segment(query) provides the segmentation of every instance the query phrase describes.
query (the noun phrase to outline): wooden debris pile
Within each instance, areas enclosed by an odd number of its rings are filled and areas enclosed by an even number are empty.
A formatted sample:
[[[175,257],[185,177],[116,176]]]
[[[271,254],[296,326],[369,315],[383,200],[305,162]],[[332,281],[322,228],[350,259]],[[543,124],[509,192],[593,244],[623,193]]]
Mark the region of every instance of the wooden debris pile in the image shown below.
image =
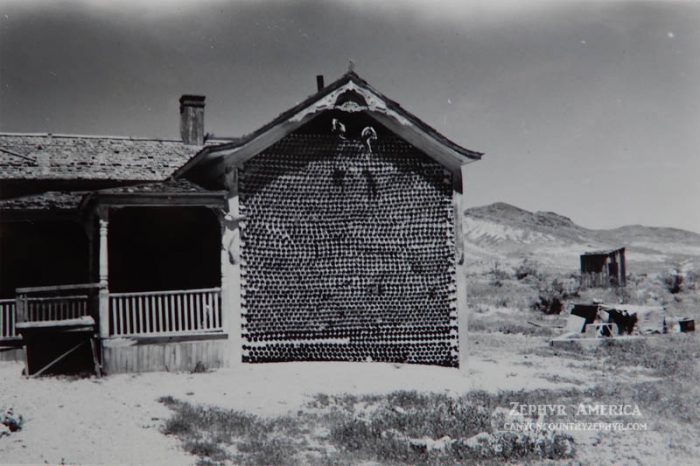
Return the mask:
[[[685,318],[676,318],[667,316],[663,306],[651,305],[610,304],[595,303],[591,304],[577,304],[573,306],[566,327],[566,333],[552,340],[552,346],[573,341],[592,340],[604,338],[637,337],[648,335],[671,333],[683,333],[695,331],[695,323],[693,319]]]

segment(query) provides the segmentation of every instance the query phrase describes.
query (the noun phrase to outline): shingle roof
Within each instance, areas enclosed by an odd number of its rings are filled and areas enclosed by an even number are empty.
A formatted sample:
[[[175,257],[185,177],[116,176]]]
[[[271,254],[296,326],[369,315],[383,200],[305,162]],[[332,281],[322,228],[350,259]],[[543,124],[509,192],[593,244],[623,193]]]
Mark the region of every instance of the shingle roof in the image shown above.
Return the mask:
[[[50,191],[44,193],[3,200],[0,200],[0,211],[38,210],[44,211],[48,210],[61,211],[65,211],[76,210],[79,206],[82,199],[86,193],[84,192],[64,192]]]
[[[81,202],[80,208],[84,209],[95,203],[116,206],[153,206],[162,205],[173,206],[178,205],[182,206],[225,207],[226,191],[214,191],[208,190],[188,180],[170,178],[161,182],[145,183],[98,190],[88,193]]]
[[[54,191],[8,199],[0,200],[0,211],[52,210],[57,211],[71,211],[79,209],[83,200],[95,195],[106,194],[134,195],[143,194],[166,194],[217,193],[205,189],[185,179],[169,179],[162,182],[145,183],[93,191]]]
[[[210,192],[200,186],[185,179],[169,179],[162,182],[145,183],[106,189],[96,191],[97,194],[122,194],[157,193],[172,194],[187,193]]]
[[[0,133],[0,180],[18,179],[23,180],[109,180],[154,181],[165,179],[201,149],[202,146],[187,145],[179,141],[171,141],[112,137]]]

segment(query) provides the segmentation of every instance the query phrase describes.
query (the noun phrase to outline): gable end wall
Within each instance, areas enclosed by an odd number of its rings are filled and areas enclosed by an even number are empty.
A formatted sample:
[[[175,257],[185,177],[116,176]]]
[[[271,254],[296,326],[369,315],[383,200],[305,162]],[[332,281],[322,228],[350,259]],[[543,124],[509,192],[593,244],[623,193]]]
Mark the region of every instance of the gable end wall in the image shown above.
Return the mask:
[[[385,361],[457,366],[457,302],[455,264],[455,216],[452,175],[435,161],[399,138],[387,137],[371,142],[371,149],[360,140],[327,135],[292,133],[249,161],[239,172],[238,189],[241,220],[241,297],[243,360],[250,362],[306,360]]]

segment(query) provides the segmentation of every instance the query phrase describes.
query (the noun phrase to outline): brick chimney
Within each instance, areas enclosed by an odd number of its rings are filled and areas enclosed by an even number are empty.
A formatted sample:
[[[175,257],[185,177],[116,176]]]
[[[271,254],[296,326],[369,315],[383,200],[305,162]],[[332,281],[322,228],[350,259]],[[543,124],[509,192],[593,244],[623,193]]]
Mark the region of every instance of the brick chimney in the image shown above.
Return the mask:
[[[204,142],[204,118],[205,96],[193,95],[182,95],[179,100],[180,104],[180,132],[182,140],[185,144],[194,145],[202,145]]]

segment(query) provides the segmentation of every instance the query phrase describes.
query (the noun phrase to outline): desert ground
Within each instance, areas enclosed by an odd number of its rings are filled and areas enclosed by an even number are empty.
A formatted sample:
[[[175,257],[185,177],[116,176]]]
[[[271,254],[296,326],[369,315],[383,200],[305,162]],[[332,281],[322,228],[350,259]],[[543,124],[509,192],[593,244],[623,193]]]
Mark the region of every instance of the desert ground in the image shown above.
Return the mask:
[[[90,378],[49,377],[29,380],[21,377],[21,363],[5,362],[0,365],[2,402],[24,417],[23,429],[0,439],[0,463],[10,464],[277,464],[282,453],[282,464],[401,464],[401,458],[373,457],[372,452],[345,450],[318,419],[340,408],[356,418],[373,403],[400,392],[458,398],[466,393],[485,392],[498,400],[505,410],[512,401],[536,400],[540,403],[576,403],[583,400],[614,404],[637,404],[643,416],[633,421],[647,424],[647,431],[605,432],[571,432],[577,453],[570,459],[527,458],[528,463],[557,464],[657,464],[672,459],[672,464],[693,464],[700,450],[697,439],[700,432],[697,386],[688,374],[697,370],[700,344],[696,335],[658,336],[644,343],[644,350],[669,351],[673,357],[632,357],[621,347],[577,353],[549,349],[545,337],[480,332],[472,335],[473,356],[466,374],[450,368],[372,363],[296,363],[251,365],[202,373],[157,373],[112,375],[102,379]],[[255,456],[235,449],[236,438],[227,446],[227,454],[205,461],[213,450],[197,455],[197,450],[185,448],[189,434],[206,440],[208,433],[187,430],[186,435],[165,435],[174,413],[162,401],[167,396],[193,406],[255,416],[261,420],[287,418],[308,431],[289,436],[290,444],[263,445]],[[672,367],[664,365],[675,358],[683,363]],[[597,416],[595,421],[610,421],[604,416]],[[620,356],[625,362],[610,361]]]
[[[570,304],[595,300],[663,305],[669,317],[700,318],[700,282],[697,278],[700,236],[678,230],[651,230],[641,227],[604,231],[586,230],[555,214],[528,212],[497,204],[468,215],[465,232],[469,241],[470,360],[466,369],[383,363],[299,363],[251,364],[223,369],[174,373],[118,374],[102,378],[57,376],[28,379],[21,376],[21,362],[0,362],[0,408],[22,416],[22,429],[0,437],[0,464],[504,464],[696,464],[700,453],[700,386],[700,339],[696,333],[651,335],[636,339],[613,339],[588,347],[559,348],[550,346],[551,339],[563,333]],[[628,245],[629,285],[623,290],[580,290],[577,286],[577,253],[620,244]],[[542,433],[504,433],[506,421],[557,423],[634,423],[634,430],[568,430],[559,428]],[[509,412],[513,405],[565,405],[566,413],[538,413],[515,416]],[[636,406],[635,415],[608,412],[576,413],[574,407],[581,405]],[[562,313],[549,315],[550,303],[558,299],[563,305]]]

